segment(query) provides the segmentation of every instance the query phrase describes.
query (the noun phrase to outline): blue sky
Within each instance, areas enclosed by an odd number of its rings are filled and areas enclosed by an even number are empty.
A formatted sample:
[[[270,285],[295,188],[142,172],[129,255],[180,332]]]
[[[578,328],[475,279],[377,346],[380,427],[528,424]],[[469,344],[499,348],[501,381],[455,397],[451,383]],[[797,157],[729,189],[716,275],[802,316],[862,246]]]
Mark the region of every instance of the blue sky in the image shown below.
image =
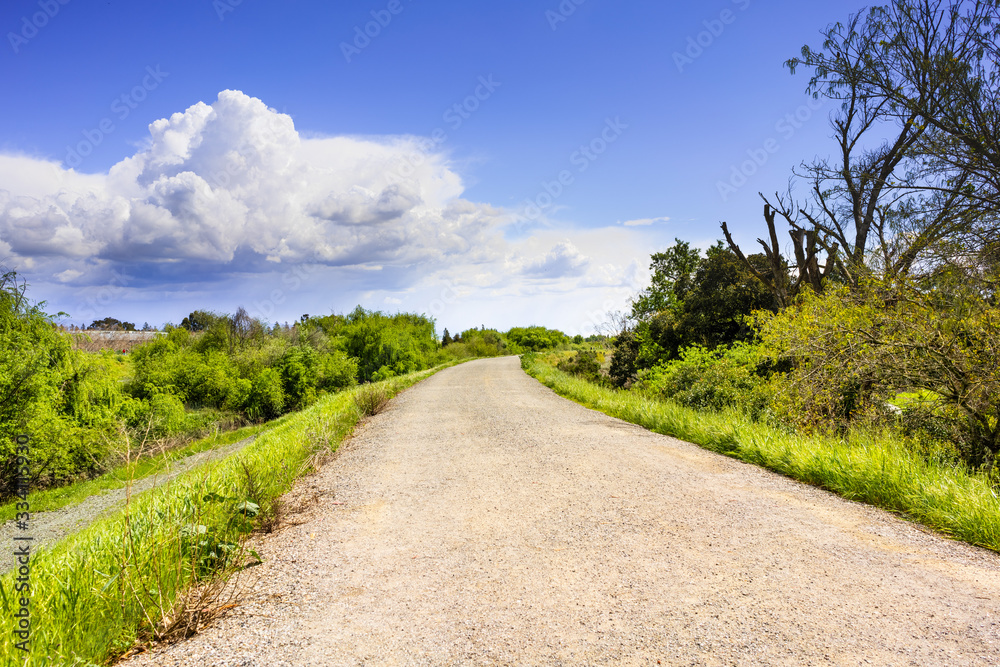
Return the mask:
[[[760,191],[785,190],[794,164],[831,152],[826,106],[808,105],[805,72],[792,76],[781,64],[807,43],[819,45],[821,28],[865,7],[862,3],[729,0],[686,4],[565,0],[471,3],[406,0],[343,3],[201,0],[137,3],[66,0],[7,0],[0,9],[0,74],[5,104],[0,105],[0,258],[31,282],[31,295],[78,324],[107,315],[141,323],[177,322],[194,307],[230,312],[240,305],[271,322],[364,307],[428,313],[452,331],[482,324],[500,328],[535,323],[587,334],[645,284],[649,254],[681,238],[704,248],[719,237],[719,220],[728,220],[740,242],[751,247],[762,229]]]

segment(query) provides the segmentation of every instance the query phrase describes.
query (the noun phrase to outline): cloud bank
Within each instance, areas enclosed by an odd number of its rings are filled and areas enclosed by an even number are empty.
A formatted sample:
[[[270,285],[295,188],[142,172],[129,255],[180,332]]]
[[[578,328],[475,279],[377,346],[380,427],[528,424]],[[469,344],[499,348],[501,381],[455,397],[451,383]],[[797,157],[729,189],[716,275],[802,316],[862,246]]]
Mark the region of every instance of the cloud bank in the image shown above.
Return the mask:
[[[226,90],[211,104],[199,103],[149,125],[149,136],[137,152],[100,174],[81,173],[53,161],[22,155],[0,154],[0,261],[28,275],[30,283],[47,287],[42,297],[79,320],[130,312],[128,307],[159,315],[170,302],[181,308],[231,309],[242,301],[265,318],[296,315],[295,309],[328,307],[333,298],[426,312],[442,301],[458,316],[477,319],[498,313],[491,300],[510,310],[531,301],[516,318],[582,320],[580,290],[590,290],[601,303],[615,303],[640,287],[649,240],[639,240],[636,221],[595,230],[536,230],[518,240],[505,240],[504,232],[517,218],[503,209],[462,199],[464,184],[444,153],[427,149],[427,142],[417,137],[303,136],[290,118],[239,91]],[[161,323],[164,318],[139,314],[131,317]]]
[[[222,91],[214,104],[199,103],[151,124],[147,146],[101,175],[80,174],[54,163],[23,156],[0,155],[0,251],[11,261],[71,282],[99,276],[102,263],[146,264],[151,272],[183,274],[194,266],[209,264],[236,272],[271,271],[275,264],[308,262],[336,266],[386,262],[402,266],[444,261],[453,256],[488,258],[497,253],[495,230],[504,222],[501,210],[460,200],[463,185],[442,156],[422,153],[415,139],[399,138],[383,141],[347,137],[302,138],[290,118],[239,91]]]

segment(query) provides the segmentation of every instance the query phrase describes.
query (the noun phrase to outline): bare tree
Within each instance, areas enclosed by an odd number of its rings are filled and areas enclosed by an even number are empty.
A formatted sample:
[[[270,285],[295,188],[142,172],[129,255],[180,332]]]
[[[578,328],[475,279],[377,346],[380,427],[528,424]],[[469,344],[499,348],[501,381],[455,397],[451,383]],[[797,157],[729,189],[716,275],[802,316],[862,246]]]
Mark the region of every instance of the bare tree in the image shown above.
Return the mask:
[[[242,305],[237,309],[236,313],[228,318],[228,325],[230,345],[230,351],[232,352],[234,348],[243,349],[253,340],[261,336],[263,332],[263,328],[260,322],[250,316]]]
[[[761,277],[782,301],[792,297],[802,283],[821,290],[822,278],[833,274],[854,288],[873,275],[892,281],[929,268],[956,255],[978,254],[984,239],[996,238],[1000,183],[1000,80],[997,73],[996,3],[934,0],[894,0],[888,7],[876,7],[826,29],[822,52],[804,46],[801,56],[786,63],[793,72],[801,65],[814,69],[807,91],[839,103],[830,121],[837,150],[833,157],[805,164],[794,174],[810,187],[806,201],[797,207],[777,196],[774,204],[765,198],[765,214],[771,243],[761,242],[771,263],[771,274]],[[777,212],[788,225],[793,243],[794,261],[787,295],[783,293],[781,266],[784,261],[773,221]],[[724,223],[723,230],[732,249],[742,255]],[[827,263],[820,267],[817,257],[821,251],[827,254]]]

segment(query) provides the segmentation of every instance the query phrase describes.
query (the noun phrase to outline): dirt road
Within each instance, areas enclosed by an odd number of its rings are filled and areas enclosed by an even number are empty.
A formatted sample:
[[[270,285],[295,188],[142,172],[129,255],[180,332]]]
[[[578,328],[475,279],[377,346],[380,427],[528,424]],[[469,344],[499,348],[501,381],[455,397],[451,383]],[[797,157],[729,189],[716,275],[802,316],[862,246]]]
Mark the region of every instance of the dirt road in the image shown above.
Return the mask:
[[[322,494],[308,521],[262,541],[261,579],[246,604],[193,640],[138,658],[134,663],[166,665],[657,665],[1000,665],[1000,557],[929,534],[892,516],[593,412],[560,398],[521,372],[516,357],[467,363],[442,372],[398,397],[386,411],[361,427],[336,460],[300,485],[294,495]]]

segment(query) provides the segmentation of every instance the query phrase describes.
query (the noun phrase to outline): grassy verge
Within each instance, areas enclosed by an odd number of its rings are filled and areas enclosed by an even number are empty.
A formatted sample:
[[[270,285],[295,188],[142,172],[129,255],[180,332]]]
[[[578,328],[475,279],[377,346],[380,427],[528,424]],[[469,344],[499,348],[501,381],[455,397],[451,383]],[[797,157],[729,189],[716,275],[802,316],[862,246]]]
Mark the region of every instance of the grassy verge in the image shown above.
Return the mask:
[[[31,599],[30,656],[15,647],[20,592],[14,595],[20,574],[15,571],[0,578],[0,665],[92,665],[106,663],[135,645],[136,641],[158,636],[189,612],[191,593],[212,585],[250,560],[240,547],[248,519],[290,488],[295,479],[308,469],[316,453],[333,451],[361,417],[354,395],[372,389],[371,385],[327,397],[258,435],[257,440],[236,456],[205,464],[180,476],[171,483],[133,498],[122,512],[100,520],[46,552],[32,556],[30,567]],[[442,367],[384,381],[376,386],[391,396],[439,371]]]
[[[92,495],[124,487],[130,483],[151,475],[160,474],[168,470],[171,463],[195,454],[231,444],[275,427],[293,415],[289,414],[267,423],[243,427],[235,430],[219,432],[197,440],[185,446],[122,465],[96,478],[63,486],[30,492],[28,500],[33,512],[50,511],[81,503]],[[0,523],[15,519],[17,500],[0,505]]]
[[[903,515],[954,538],[1000,552],[1000,501],[987,477],[960,467],[928,462],[885,433],[855,433],[846,439],[789,433],[752,420],[737,412],[714,413],[702,412],[646,397],[632,392],[603,388],[566,374],[536,358],[524,358],[525,371],[559,394],[583,405],[662,434],[666,434],[831,491],[850,499],[871,504]]]

